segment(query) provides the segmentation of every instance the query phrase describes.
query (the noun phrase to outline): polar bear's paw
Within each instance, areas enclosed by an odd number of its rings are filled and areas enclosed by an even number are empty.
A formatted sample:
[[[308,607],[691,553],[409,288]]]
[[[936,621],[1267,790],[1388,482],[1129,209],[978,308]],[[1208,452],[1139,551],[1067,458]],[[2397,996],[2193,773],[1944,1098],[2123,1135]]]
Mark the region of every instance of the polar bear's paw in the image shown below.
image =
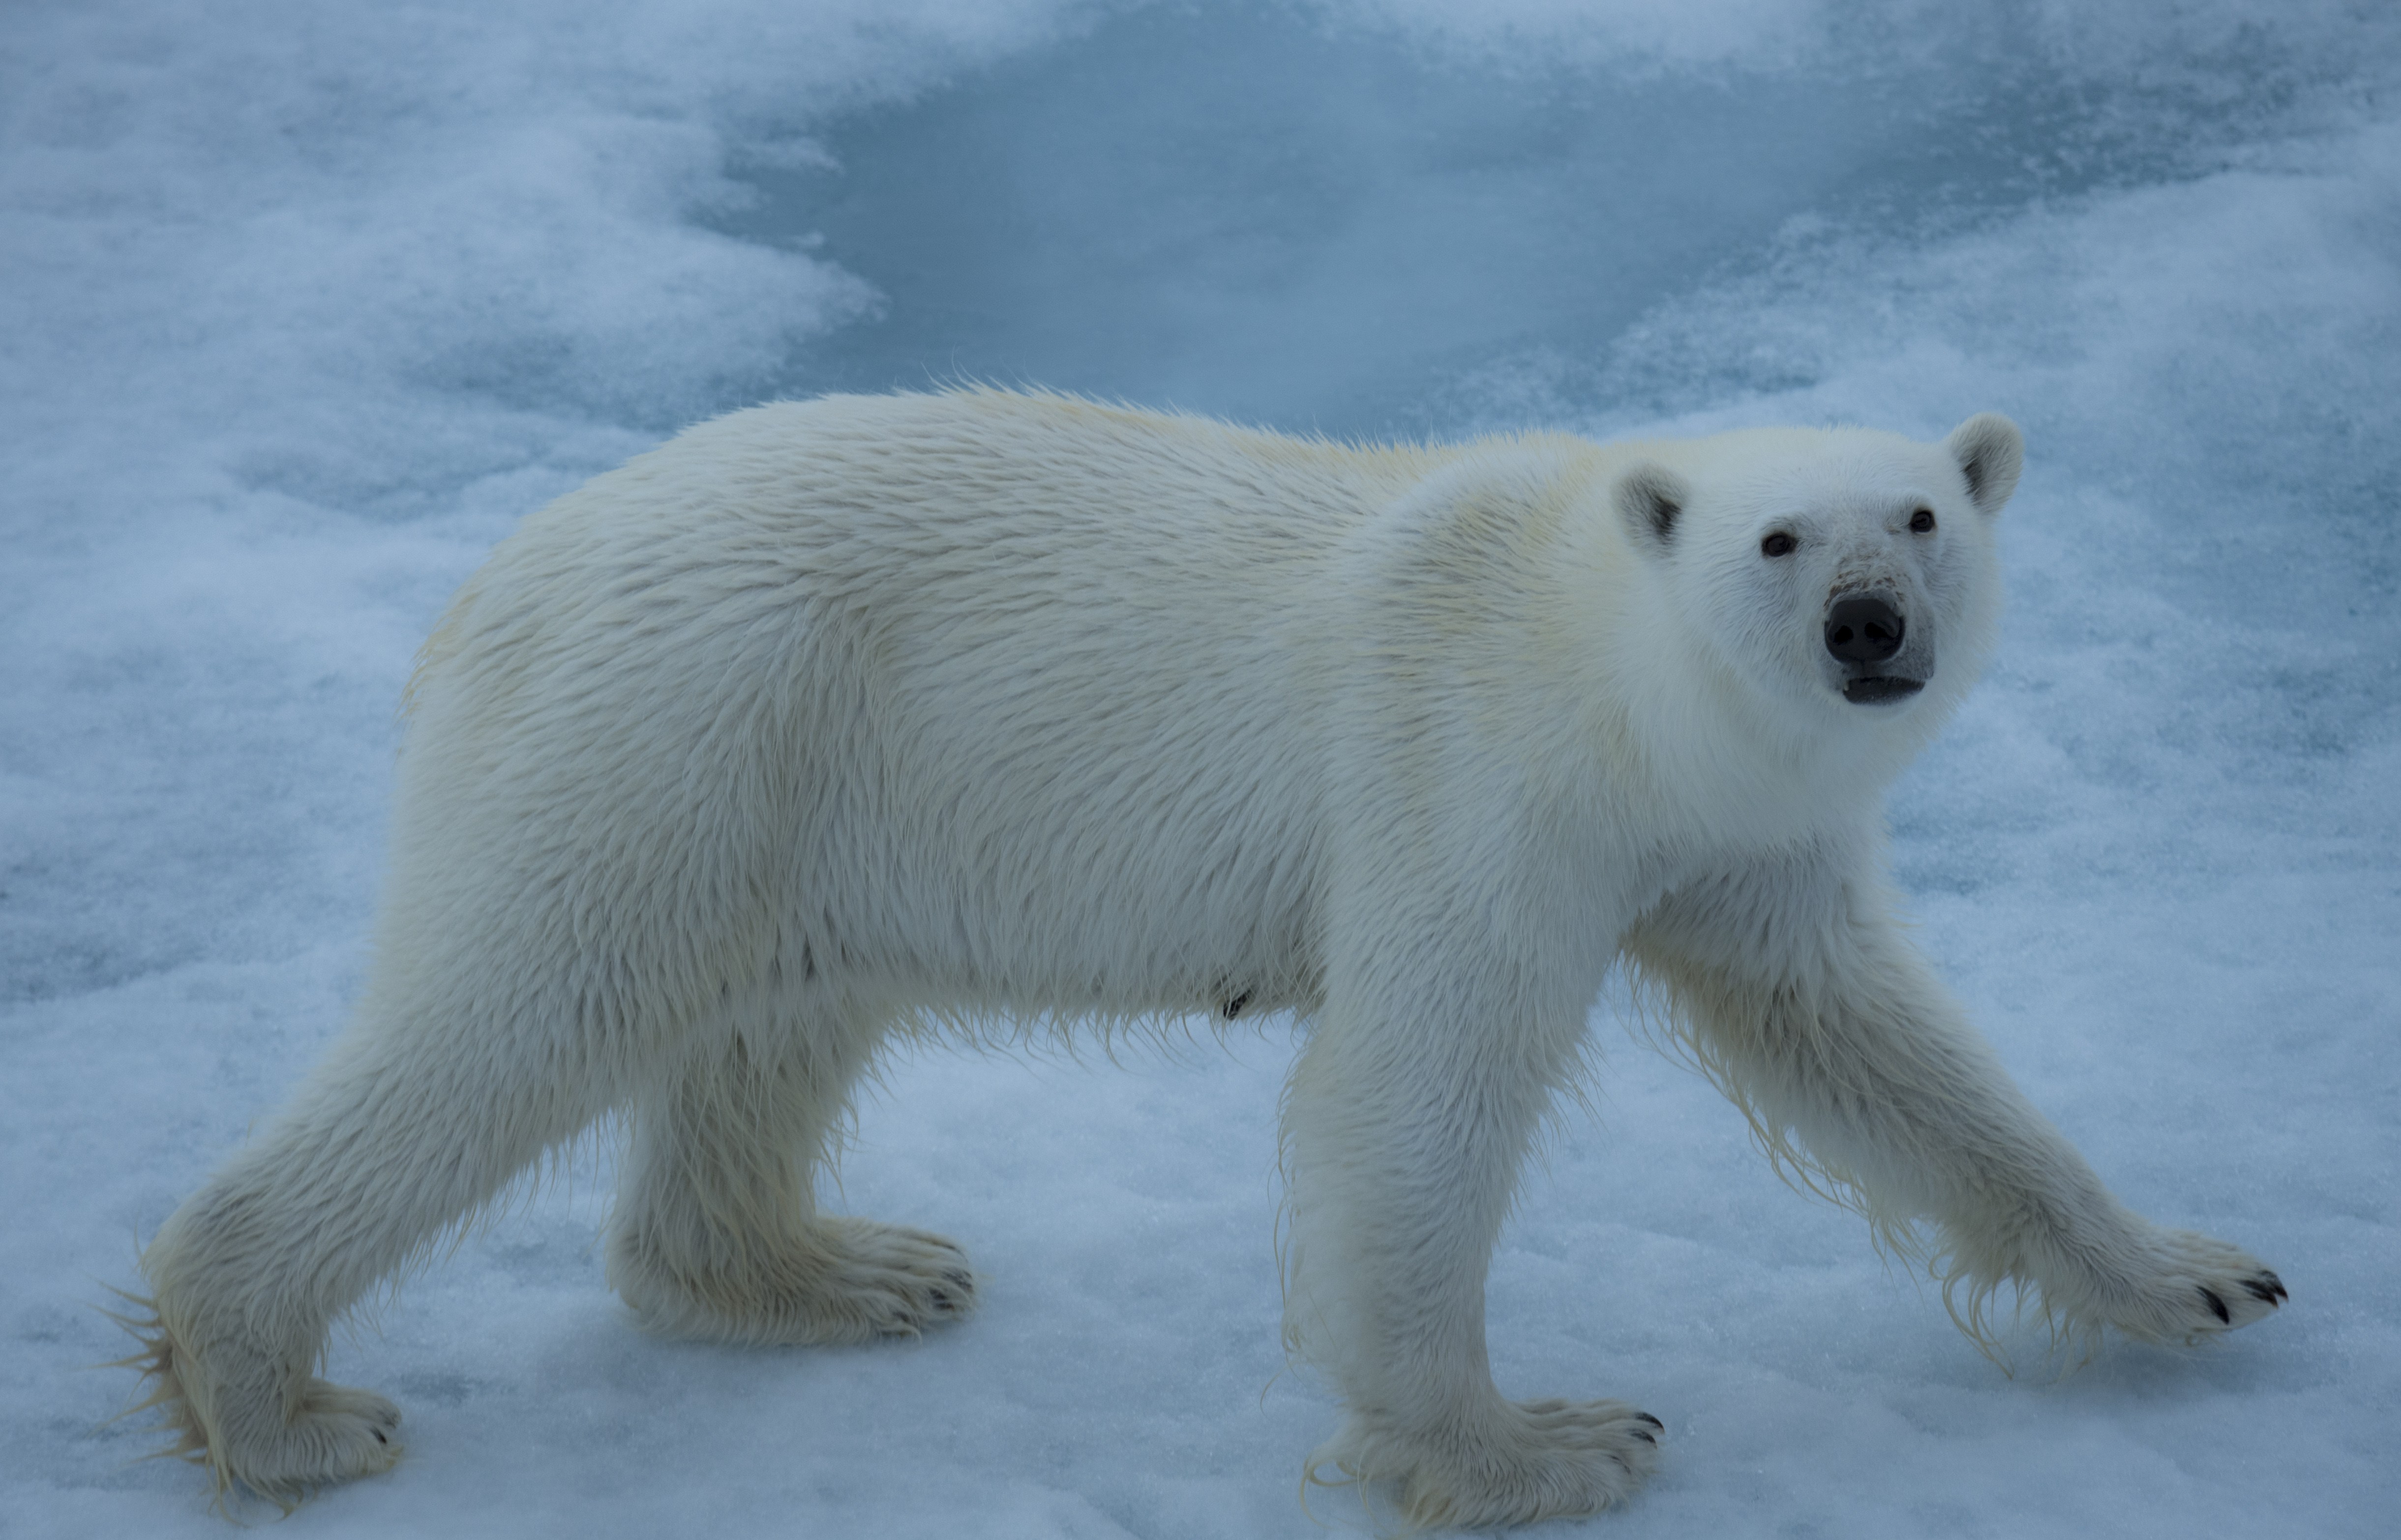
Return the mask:
[[[2140,1275],[2120,1289],[2113,1289],[2099,1313],[2111,1324],[2138,1339],[2155,1342],[2196,1342],[2272,1315],[2288,1295],[2279,1276],[2257,1258],[2236,1247],[2195,1232],[2161,1229],[2149,1235]]]
[[[319,1488],[390,1470],[405,1452],[396,1432],[402,1417],[397,1405],[376,1393],[311,1377],[306,1381],[294,1411],[277,1426],[246,1428],[240,1437],[227,1437],[219,1472],[259,1494],[287,1507]]]
[[[281,1386],[268,1359],[223,1345],[213,1362],[202,1364],[158,1319],[117,1316],[143,1343],[142,1351],[117,1364],[140,1370],[151,1392],[131,1411],[158,1409],[175,1442],[161,1452],[207,1466],[221,1495],[240,1487],[288,1509],[320,1488],[390,1470],[405,1451],[396,1431],[402,1419],[400,1408],[380,1395],[311,1377],[291,1389]]]
[[[761,1344],[834,1344],[913,1336],[972,1313],[979,1287],[963,1250],[948,1238],[924,1231],[846,1217],[816,1219],[799,1234],[745,1247],[732,1260],[669,1257],[622,1233],[611,1241],[609,1279],[651,1330],[663,1335]]]
[[[1594,1513],[1629,1498],[1657,1466],[1663,1423],[1624,1402],[1545,1400],[1497,1403],[1471,1426],[1414,1435],[1378,1431],[1354,1416],[1340,1435],[1312,1456],[1310,1479],[1328,1485],[1318,1470],[1330,1464],[1354,1481],[1395,1486],[1400,1516],[1408,1530],[1487,1528]]]
[[[928,1232],[849,1217],[821,1221],[822,1269],[802,1299],[793,1301],[807,1317],[803,1334],[777,1339],[797,1342],[854,1342],[884,1337],[920,1335],[926,1329],[961,1319],[974,1310],[979,1288],[963,1249],[947,1238]]]

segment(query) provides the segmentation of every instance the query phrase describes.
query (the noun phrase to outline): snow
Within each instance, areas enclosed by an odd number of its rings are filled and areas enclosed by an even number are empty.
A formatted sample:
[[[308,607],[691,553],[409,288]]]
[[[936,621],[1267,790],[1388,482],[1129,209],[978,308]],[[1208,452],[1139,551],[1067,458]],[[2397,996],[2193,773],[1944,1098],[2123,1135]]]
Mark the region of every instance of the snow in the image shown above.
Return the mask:
[[[1013,378],[1340,434],[1448,435],[1540,422],[1603,434],[1855,419],[1929,437],[1988,407],[2027,429],[2031,469],[2007,520],[2012,615],[1994,675],[1893,799],[1894,854],[1929,948],[2028,1089],[2134,1206],[2267,1256],[2294,1291],[2280,1316],[2199,1354],[2119,1342],[2064,1376],[2029,1328],[2008,1379],[1953,1330],[1935,1290],[1877,1260],[1859,1220],[1779,1187],[1722,1098],[1596,1013],[1609,1063],[1530,1178],[1489,1288],[1494,1370],[1512,1393],[1624,1396],[1667,1422],[1665,1470],[1635,1505],[1575,1531],[1615,1535],[2383,1534],[2401,1502],[2401,1290],[2394,1177],[2401,1153],[2401,20],[2339,0],[2143,0],[2126,5],[1391,0],[1188,7],[948,0],[487,0],[371,6],[21,0],[0,37],[0,1177],[15,1236],[0,1266],[0,1534],[223,1534],[197,1473],[149,1452],[106,1305],[144,1239],[311,1062],[359,986],[403,677],[439,605],[518,515],[690,420],[780,392]],[[1278,1350],[1274,1100],[1293,1042],[1279,1024],[1090,1060],[929,1053],[899,1060],[865,1107],[833,1203],[959,1236],[990,1281],[980,1316],[916,1344],[759,1354],[652,1342],[606,1293],[595,1247],[611,1153],[595,1140],[336,1345],[330,1372],[401,1400],[411,1453],[395,1474],[319,1496],[286,1533],[330,1535],[1304,1536],[1372,1525],[1355,1493],[1298,1486],[1330,1403]]]

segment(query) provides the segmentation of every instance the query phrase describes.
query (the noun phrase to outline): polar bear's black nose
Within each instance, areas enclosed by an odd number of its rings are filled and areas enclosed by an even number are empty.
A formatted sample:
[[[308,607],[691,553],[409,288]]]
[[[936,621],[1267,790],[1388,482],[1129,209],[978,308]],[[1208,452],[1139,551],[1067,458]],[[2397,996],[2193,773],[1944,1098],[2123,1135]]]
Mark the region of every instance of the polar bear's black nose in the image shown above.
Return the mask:
[[[1905,620],[1884,597],[1873,593],[1852,593],[1834,601],[1825,624],[1825,646],[1835,658],[1846,663],[1875,663],[1890,659],[1900,648],[1905,632]]]

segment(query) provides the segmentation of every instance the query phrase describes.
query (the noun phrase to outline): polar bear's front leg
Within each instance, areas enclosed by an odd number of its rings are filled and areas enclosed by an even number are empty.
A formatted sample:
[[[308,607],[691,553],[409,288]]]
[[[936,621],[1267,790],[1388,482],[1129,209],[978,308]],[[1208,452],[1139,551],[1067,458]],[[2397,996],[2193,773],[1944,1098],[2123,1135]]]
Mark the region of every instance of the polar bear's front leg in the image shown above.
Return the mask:
[[[1681,1027],[1772,1140],[1796,1134],[1810,1156],[1856,1187],[1880,1219],[1934,1220],[1955,1280],[1969,1289],[1965,1326],[1981,1334],[1981,1302],[2003,1282],[2032,1287],[2071,1332],[2109,1325],[2145,1341],[2191,1341],[2270,1315],[2286,1295],[2278,1275],[2247,1251],[2202,1234],[2157,1226],[2121,1205],[2066,1138],[2030,1104],[1892,919],[1893,899],[1852,851],[1837,848],[1726,875],[1673,896],[1627,936],[1627,948],[1647,979],[1667,987]]]
[[[1582,1018],[1572,1010],[1529,1011],[1522,1002],[1466,999],[1437,972],[1410,1002],[1405,978],[1376,1013],[1364,1001],[1331,998],[1288,1088],[1284,1138],[1293,1186],[1286,1308],[1287,1344],[1328,1373],[1346,1404],[1343,1426],[1311,1459],[1362,1481],[1392,1484],[1411,1527],[1484,1527],[1593,1512],[1627,1497],[1655,1466],[1660,1422],[1621,1401],[1504,1400],[1491,1382],[1486,1348],[1484,1288],[1490,1257],[1536,1124],[1572,1064]]]

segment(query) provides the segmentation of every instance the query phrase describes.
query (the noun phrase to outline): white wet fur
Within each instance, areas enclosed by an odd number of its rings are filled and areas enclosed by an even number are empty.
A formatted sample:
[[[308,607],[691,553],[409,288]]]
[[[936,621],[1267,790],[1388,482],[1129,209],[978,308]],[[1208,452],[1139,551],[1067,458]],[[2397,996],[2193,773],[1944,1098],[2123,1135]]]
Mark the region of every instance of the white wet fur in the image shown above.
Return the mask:
[[[917,1331],[973,1307],[974,1274],[943,1237],[818,1211],[813,1183],[857,1081],[895,1029],[995,1034],[1287,1009],[1310,1024],[1285,1100],[1287,1338],[1340,1396],[1342,1421],[1310,1469],[1386,1484],[1409,1524],[1479,1526],[1598,1510],[1631,1493],[1656,1463],[1658,1424],[1623,1402],[1502,1399],[1486,1367],[1486,1267],[1536,1127],[1579,1071],[1589,1006],[1621,961],[1781,1156],[1803,1160],[1905,1245],[1921,1222],[1973,1330],[1998,1285],[2030,1290],[2065,1329],[2187,1340],[2265,1316],[2283,1289],[2256,1258],[2129,1212],[2021,1094],[1899,928],[1882,859],[1881,795],[1971,684],[1992,644],[2000,597],[1993,525],[2019,473],[2017,429],[1985,415],[1932,445],[1871,430],[1757,430],[1650,443],[1526,435],[1434,448],[1351,448],[1051,396],[974,391],[772,404],[705,424],[530,516],[458,594],[413,683],[373,969],[353,1025],[284,1110],[170,1219],[142,1258],[155,1312],[142,1361],[185,1446],[230,1482],[281,1499],[394,1463],[393,1404],[313,1377],[334,1321],[428,1253],[541,1156],[614,1110],[634,1128],[607,1246],[610,1282],[656,1330],[754,1342],[842,1342]],[[1867,588],[1894,597],[1924,689],[1886,704],[1846,701],[1823,635],[1832,598]]]

